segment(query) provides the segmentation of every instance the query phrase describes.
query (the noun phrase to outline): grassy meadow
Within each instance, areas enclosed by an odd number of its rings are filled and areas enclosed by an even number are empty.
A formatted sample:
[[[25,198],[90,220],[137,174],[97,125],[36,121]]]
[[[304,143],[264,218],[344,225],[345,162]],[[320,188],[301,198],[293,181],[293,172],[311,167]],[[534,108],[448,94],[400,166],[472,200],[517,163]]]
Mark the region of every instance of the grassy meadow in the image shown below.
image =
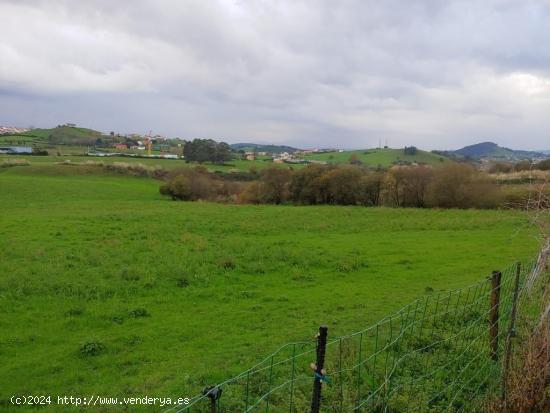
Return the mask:
[[[159,195],[159,181],[108,174],[73,174],[70,167],[46,164],[49,157],[32,157],[33,165],[0,169],[0,411],[12,394],[159,396],[192,396],[203,387],[242,371],[287,341],[310,339],[320,324],[328,324],[331,337],[358,330],[423,294],[465,286],[518,259],[534,255],[537,249],[536,232],[519,211],[432,210],[321,206],[309,207],[234,205],[174,202]]]
[[[354,155],[364,164],[373,167],[381,166],[385,167],[389,166],[398,161],[405,161],[413,163],[423,163],[431,165],[436,165],[448,159],[442,156],[426,151],[420,150],[414,155],[405,154],[403,149],[383,148],[385,149],[373,149],[346,151],[340,152],[336,151],[332,152],[317,153],[307,154],[305,159],[337,163],[349,163],[350,157]]]
[[[194,167],[199,164],[195,162],[186,163],[184,160],[178,159],[138,158],[137,157],[117,156],[101,157],[68,155],[70,156],[55,156],[51,155],[47,156],[17,155],[0,155],[0,166],[4,160],[23,159],[28,161],[35,167],[54,166],[67,161],[76,164],[80,164],[89,161],[95,162],[112,163],[119,162],[133,164],[142,164],[148,166],[162,168],[168,170],[189,167]],[[212,172],[217,172],[248,171],[252,168],[261,169],[274,166],[279,166],[284,167],[289,165],[274,163],[265,159],[258,159],[253,161],[243,160],[233,160],[225,164],[204,163],[203,166]],[[293,165],[293,168],[301,167],[304,165]],[[42,170],[47,173],[49,170]]]

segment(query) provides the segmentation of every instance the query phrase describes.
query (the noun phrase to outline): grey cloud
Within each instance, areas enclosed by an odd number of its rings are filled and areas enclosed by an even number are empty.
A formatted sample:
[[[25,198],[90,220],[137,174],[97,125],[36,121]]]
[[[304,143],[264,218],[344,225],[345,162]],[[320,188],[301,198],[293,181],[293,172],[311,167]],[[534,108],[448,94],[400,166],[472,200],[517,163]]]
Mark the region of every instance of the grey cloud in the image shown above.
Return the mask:
[[[0,1],[0,15],[6,16],[0,46],[0,123],[50,125],[70,121],[101,129],[133,132],[151,129],[172,136],[210,136],[234,141],[251,140],[287,143],[305,147],[320,146],[362,147],[375,145],[388,137],[391,145],[415,144],[429,148],[452,148],[486,137],[512,147],[550,148],[548,111],[550,107],[550,50],[546,45],[550,32],[550,2],[529,0],[399,1],[347,0],[340,2],[318,1],[218,1],[137,0],[130,2],[60,0],[56,1]]]

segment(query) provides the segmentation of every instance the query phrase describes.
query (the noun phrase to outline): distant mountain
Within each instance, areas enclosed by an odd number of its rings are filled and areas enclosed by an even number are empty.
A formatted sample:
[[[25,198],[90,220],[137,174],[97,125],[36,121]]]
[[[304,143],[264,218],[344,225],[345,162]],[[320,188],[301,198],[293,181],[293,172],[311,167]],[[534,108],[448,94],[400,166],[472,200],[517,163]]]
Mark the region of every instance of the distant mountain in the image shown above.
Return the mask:
[[[499,145],[493,142],[483,142],[477,144],[466,146],[458,150],[450,151],[450,153],[463,157],[477,159],[511,160],[516,160],[536,158],[544,157],[545,153],[533,151],[515,150],[499,146]]]
[[[284,152],[293,153],[300,150],[293,147],[282,145],[272,145],[249,143],[237,143],[235,144],[230,144],[231,148],[237,151],[241,150],[248,151],[262,152],[271,153],[279,153]]]

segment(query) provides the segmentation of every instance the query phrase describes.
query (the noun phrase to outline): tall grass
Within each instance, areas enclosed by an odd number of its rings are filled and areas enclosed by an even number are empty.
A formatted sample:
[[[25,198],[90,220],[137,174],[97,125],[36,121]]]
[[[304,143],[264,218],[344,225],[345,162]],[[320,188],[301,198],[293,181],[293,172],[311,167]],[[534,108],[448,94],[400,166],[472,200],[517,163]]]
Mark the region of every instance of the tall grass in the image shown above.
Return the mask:
[[[31,164],[28,160],[22,159],[6,159],[1,163],[0,164],[0,168],[5,168],[19,166],[27,166]]]
[[[78,163],[71,160],[65,160],[59,163],[60,165],[64,165],[84,167],[94,167],[101,168],[106,171],[112,172],[117,174],[135,176],[146,177],[161,178],[165,176],[168,172],[164,169],[160,167],[145,165],[141,163],[131,163],[123,162],[105,163],[101,161],[96,161],[90,160]]]

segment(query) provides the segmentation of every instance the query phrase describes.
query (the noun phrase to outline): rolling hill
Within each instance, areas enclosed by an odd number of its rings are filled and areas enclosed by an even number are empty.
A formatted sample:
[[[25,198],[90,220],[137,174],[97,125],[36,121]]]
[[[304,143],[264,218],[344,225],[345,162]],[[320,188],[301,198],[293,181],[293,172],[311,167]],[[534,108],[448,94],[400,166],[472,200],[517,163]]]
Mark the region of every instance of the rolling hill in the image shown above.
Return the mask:
[[[371,149],[365,150],[339,151],[305,154],[305,160],[316,161],[322,161],[330,163],[349,163],[352,156],[354,156],[365,165],[372,166],[388,166],[394,164],[405,163],[414,163],[435,165],[448,160],[445,156],[440,155],[430,152],[419,150],[413,155],[405,154],[403,149],[396,149],[387,148],[383,149]]]
[[[279,153],[284,152],[293,153],[299,150],[299,149],[290,146],[282,145],[257,144],[257,143],[238,143],[230,145],[233,150],[237,151],[241,150],[248,151],[262,152],[271,153]]]
[[[467,158],[478,159],[510,160],[516,160],[536,158],[546,156],[543,152],[516,150],[511,149],[499,146],[499,145],[493,142],[483,142],[477,144],[466,146],[458,150],[451,152],[452,154]]]
[[[89,145],[95,143],[97,139],[107,137],[100,132],[92,129],[62,125],[54,128],[49,128],[43,129],[39,128],[30,130],[20,134],[6,135],[0,137],[0,141],[8,143],[23,143],[37,145]]]

